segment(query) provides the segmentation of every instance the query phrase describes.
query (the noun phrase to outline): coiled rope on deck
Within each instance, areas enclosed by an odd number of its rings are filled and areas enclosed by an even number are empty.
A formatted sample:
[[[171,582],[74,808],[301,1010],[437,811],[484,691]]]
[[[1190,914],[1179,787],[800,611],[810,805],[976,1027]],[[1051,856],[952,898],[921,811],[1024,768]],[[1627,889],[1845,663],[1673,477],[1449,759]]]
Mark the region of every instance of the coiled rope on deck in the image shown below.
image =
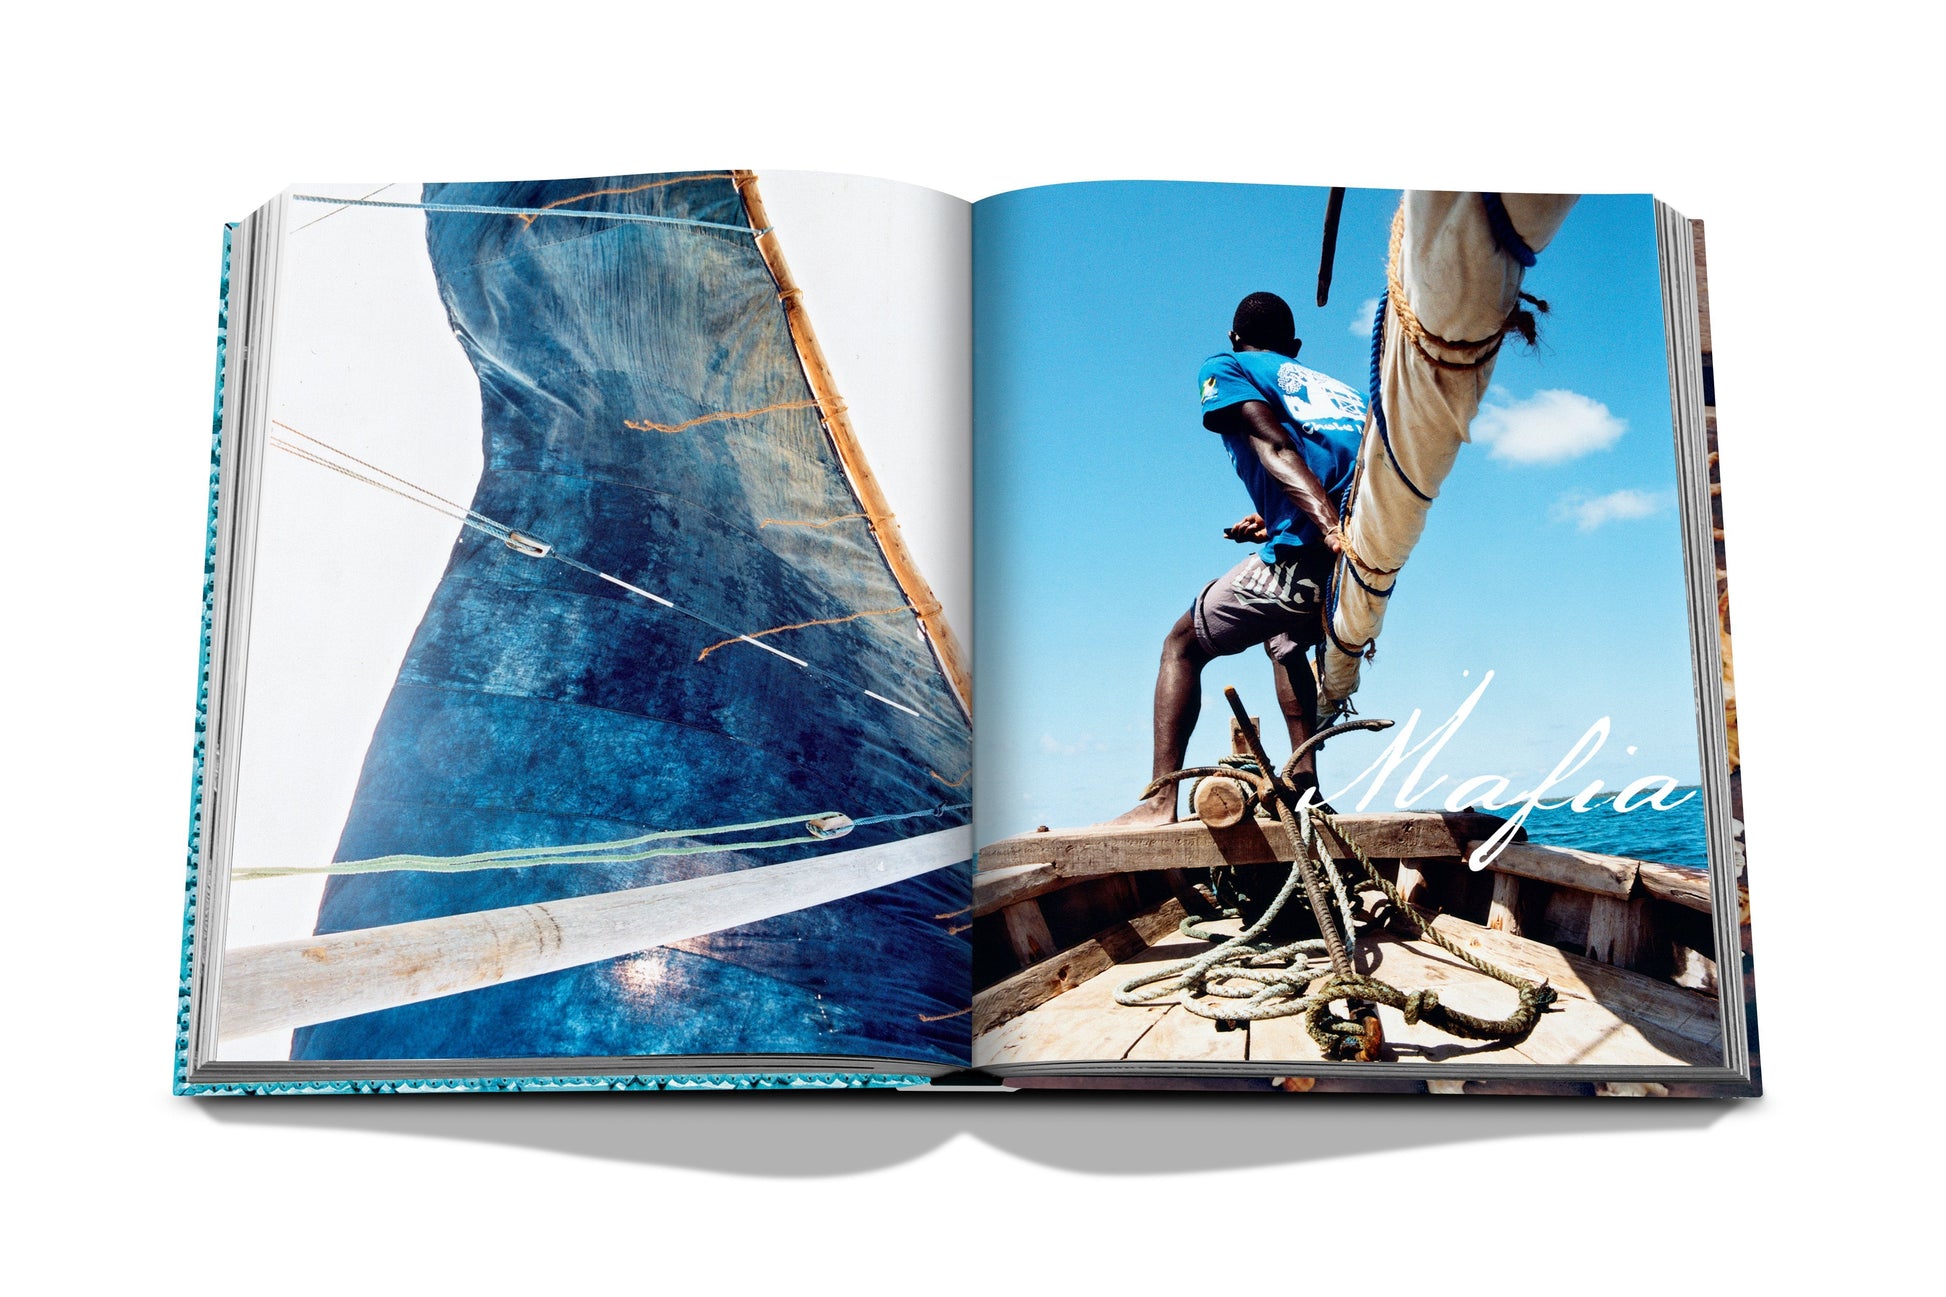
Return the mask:
[[[1422,1022],[1462,1039],[1514,1042],[1527,1036],[1556,997],[1555,989],[1500,967],[1459,946],[1419,915],[1324,808],[1313,805],[1301,821],[1301,853],[1269,908],[1243,931],[1198,956],[1167,964],[1125,982],[1115,993],[1117,1003],[1135,1007],[1178,997],[1182,1007],[1198,1016],[1231,1023],[1299,1016],[1327,1059],[1357,1058],[1367,1062],[1366,1029],[1357,1019],[1337,1016],[1330,1007],[1338,1001],[1367,1001],[1400,1010],[1408,1023]],[[1519,997],[1516,1009],[1504,1018],[1484,1018],[1443,1005],[1434,989],[1409,991],[1366,973],[1335,972],[1330,965],[1309,962],[1329,952],[1326,938],[1271,945],[1260,938],[1299,889],[1307,864],[1330,875],[1342,910],[1339,916],[1318,915],[1321,925],[1341,918],[1348,939],[1355,938],[1350,893],[1376,889],[1417,935],[1469,966],[1513,988]],[[1355,865],[1359,875],[1347,888],[1316,834],[1328,831]],[[1182,932],[1205,941],[1215,937],[1192,919],[1182,921]]]

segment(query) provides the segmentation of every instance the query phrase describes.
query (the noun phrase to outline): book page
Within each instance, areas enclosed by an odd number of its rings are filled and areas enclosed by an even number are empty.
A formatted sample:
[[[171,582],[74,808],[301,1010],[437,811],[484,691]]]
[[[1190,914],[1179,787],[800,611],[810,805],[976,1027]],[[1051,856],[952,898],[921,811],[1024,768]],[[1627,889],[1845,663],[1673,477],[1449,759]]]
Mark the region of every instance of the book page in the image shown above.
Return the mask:
[[[1240,185],[1108,182],[1010,192],[975,206],[977,515],[980,799],[977,816],[975,1065],[1274,1070],[1331,1063],[1305,1007],[1332,976],[1366,975],[1508,1026],[1490,1040],[1459,1038],[1385,1002],[1339,993],[1325,1004],[1354,1033],[1368,1014],[1386,1026],[1372,1056],[1402,1066],[1721,1064],[1697,701],[1654,215],[1647,196],[1492,196],[1514,228],[1495,227],[1485,195],[1349,190],[1343,199],[1327,305],[1315,305],[1328,190]],[[1371,911],[1404,903],[1452,923],[1509,977],[1475,976],[1433,939],[1380,926]],[[1147,786],[1159,774],[1221,765],[1307,794],[1291,821],[1234,773]],[[1295,743],[1345,718],[1390,724],[1338,736],[1288,769]],[[1314,907],[1295,838],[1321,835]],[[1500,244],[1525,222],[1540,249],[1531,269]],[[1225,686],[1260,730],[1262,752],[1238,726]]]
[[[491,184],[298,186],[288,202],[269,402],[265,463],[227,915],[219,1061],[789,1055],[885,1058],[964,1065],[970,756],[961,649],[970,611],[967,204],[930,191],[853,177],[717,172]],[[515,969],[482,926],[518,927],[545,904],[547,960]],[[307,951],[357,963],[327,1011],[302,1006]],[[410,923],[447,922],[436,979],[405,969]]]

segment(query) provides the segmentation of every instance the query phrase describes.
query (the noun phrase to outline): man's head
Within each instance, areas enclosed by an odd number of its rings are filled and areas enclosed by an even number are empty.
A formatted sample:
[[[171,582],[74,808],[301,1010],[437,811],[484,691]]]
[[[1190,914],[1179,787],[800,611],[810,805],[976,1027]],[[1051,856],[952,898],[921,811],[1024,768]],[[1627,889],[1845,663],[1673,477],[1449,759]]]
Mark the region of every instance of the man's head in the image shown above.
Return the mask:
[[[1241,350],[1263,350],[1294,357],[1301,346],[1301,340],[1296,337],[1293,312],[1284,299],[1271,292],[1254,292],[1242,299],[1235,311],[1230,337],[1233,348]]]

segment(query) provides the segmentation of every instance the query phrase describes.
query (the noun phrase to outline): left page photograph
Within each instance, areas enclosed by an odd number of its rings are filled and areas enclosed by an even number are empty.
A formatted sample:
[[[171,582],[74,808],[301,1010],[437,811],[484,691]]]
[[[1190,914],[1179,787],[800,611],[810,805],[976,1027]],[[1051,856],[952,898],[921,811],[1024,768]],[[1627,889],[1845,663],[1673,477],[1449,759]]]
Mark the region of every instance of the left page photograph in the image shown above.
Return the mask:
[[[944,194],[848,176],[721,171],[496,183],[296,186],[231,234],[213,550],[213,622],[179,1089],[337,1078],[535,1078],[714,1072],[936,1074],[968,1064],[971,749],[969,723],[969,206]]]

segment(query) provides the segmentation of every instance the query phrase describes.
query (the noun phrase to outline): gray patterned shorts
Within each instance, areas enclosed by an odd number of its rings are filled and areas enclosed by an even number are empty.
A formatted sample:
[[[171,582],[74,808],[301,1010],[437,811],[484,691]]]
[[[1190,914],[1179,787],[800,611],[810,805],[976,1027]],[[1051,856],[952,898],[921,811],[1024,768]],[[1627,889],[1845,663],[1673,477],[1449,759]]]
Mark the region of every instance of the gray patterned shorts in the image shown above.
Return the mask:
[[[1272,660],[1280,663],[1321,642],[1322,634],[1321,605],[1333,555],[1322,545],[1298,548],[1278,547],[1279,562],[1266,565],[1254,549],[1236,567],[1204,588],[1191,607],[1198,642],[1211,656],[1228,656],[1261,643]]]

